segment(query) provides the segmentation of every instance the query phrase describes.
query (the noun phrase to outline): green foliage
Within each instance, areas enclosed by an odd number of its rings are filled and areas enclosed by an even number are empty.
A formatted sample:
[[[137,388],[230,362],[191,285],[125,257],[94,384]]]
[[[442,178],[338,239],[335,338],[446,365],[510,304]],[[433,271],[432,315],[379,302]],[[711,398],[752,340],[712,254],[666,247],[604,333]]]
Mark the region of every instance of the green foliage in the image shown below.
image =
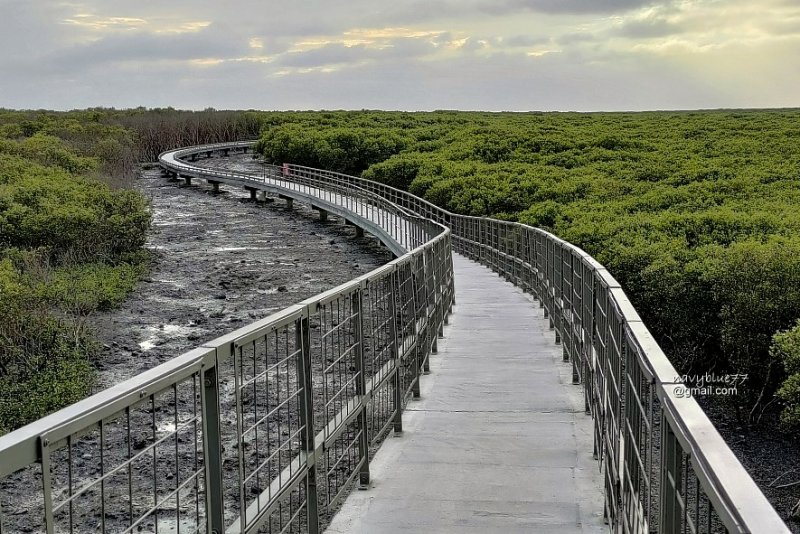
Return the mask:
[[[24,155],[26,159],[51,167],[57,167],[73,174],[84,173],[96,169],[99,162],[94,158],[79,156],[67,148],[66,143],[58,137],[38,133],[20,142],[18,153]]]
[[[56,270],[45,284],[39,284],[38,293],[47,301],[53,303],[60,308],[73,311],[78,314],[83,315],[98,311],[105,311],[120,305],[135,286],[139,279],[146,271],[146,264],[138,263],[134,264],[122,263],[115,266],[101,263],[85,263]]]
[[[75,112],[71,114],[7,112],[0,111],[0,435],[86,396],[95,376],[90,360],[98,355],[98,347],[85,320],[91,313],[118,305],[133,287],[148,265],[142,249],[151,220],[147,200],[132,190],[115,190],[96,178],[119,169],[119,161],[125,161],[132,142],[130,134],[118,126],[100,124],[103,113]]]
[[[105,185],[89,178],[74,175],[63,169],[42,166],[15,155],[0,154],[0,247],[46,248],[56,255],[74,251],[84,256],[98,256],[111,259],[142,247],[150,221],[146,200],[140,194],[130,191],[113,192]]]
[[[256,150],[263,154],[269,162],[278,162],[291,161],[297,164],[324,168],[350,174],[360,173],[373,164],[384,160],[397,153],[405,147],[406,141],[401,135],[387,130],[371,131],[349,127],[338,127],[319,130],[306,130],[293,125],[282,125],[267,129],[257,144]]]
[[[30,291],[13,270],[9,260],[0,263],[0,363],[0,435],[87,395],[95,374],[88,358],[98,351],[90,335],[72,320],[53,313],[49,303]]]
[[[261,150],[273,161],[299,163],[351,172],[407,190],[453,212],[510,219],[546,228],[597,257],[622,284],[656,337],[682,372],[707,371],[749,373],[748,389],[737,401],[744,407],[767,404],[785,373],[769,352],[771,334],[788,327],[800,312],[800,209],[800,110],[779,111],[582,114],[567,113],[499,114],[438,111],[431,113],[346,112],[265,114]],[[346,127],[366,137],[401,136],[404,142],[388,155],[361,156],[359,145],[351,143],[358,166],[324,158],[327,140]]]
[[[399,189],[408,190],[412,183],[417,177],[424,160],[424,156],[418,153],[414,154],[400,154],[394,155],[387,159],[376,163],[372,165],[363,173],[363,177],[392,186]]]
[[[785,404],[781,419],[786,426],[792,428],[800,428],[800,320],[798,320],[794,327],[786,331],[775,334],[773,338],[770,353],[773,358],[783,362],[787,377],[778,391],[778,396]]]

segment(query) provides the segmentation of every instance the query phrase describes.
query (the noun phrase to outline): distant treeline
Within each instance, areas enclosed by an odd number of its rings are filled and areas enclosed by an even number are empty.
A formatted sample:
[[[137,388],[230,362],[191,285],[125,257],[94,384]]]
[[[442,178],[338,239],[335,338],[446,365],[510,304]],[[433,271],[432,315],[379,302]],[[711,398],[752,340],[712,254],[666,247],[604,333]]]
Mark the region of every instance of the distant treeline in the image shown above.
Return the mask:
[[[742,420],[758,420],[768,407],[784,406],[783,419],[788,426],[800,423],[800,329],[772,340],[774,335],[794,326],[800,313],[800,110],[584,114],[560,113],[497,114],[456,112],[410,113],[360,112],[278,113],[261,115],[265,126],[258,148],[270,162],[290,162],[358,174],[405,189],[456,213],[516,220],[549,230],[593,254],[621,282],[644,319],[681,373],[726,372],[748,375],[740,396],[727,398]]]

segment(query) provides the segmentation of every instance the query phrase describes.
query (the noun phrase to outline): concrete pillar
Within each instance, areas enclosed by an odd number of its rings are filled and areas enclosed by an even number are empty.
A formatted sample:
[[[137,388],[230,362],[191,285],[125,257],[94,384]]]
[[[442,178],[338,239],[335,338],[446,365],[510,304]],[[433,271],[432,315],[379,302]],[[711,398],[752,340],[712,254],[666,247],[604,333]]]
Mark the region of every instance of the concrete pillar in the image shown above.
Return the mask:
[[[207,151],[206,153],[206,157],[209,158],[213,157],[212,156],[212,151]]]
[[[253,200],[257,200],[257,193],[258,193],[257,189],[249,187],[245,187],[245,191],[246,189],[250,194],[250,199]]]
[[[257,200],[266,203],[273,203],[274,199],[268,196],[266,191],[259,191],[258,198]]]
[[[220,182],[216,181],[208,180],[208,184],[212,185],[212,189],[214,193],[219,193],[220,191]]]
[[[197,157],[197,155],[198,154],[194,153],[190,155],[190,160],[192,161],[196,161]]]
[[[320,217],[320,221],[324,222],[328,220],[328,212],[325,210],[316,206],[312,206],[312,209],[319,212]]]
[[[363,228],[357,225],[351,221],[347,219],[345,219],[345,224],[354,227],[356,231],[356,237],[362,237],[364,236],[364,232]]]
[[[228,157],[229,155],[229,148],[228,150],[227,148],[222,150],[222,157]]]
[[[286,201],[286,208],[288,209],[292,209],[293,207],[293,198],[287,196],[281,195],[278,197]]]
[[[184,175],[183,177],[187,186],[190,186],[191,184],[191,177],[187,175]]]

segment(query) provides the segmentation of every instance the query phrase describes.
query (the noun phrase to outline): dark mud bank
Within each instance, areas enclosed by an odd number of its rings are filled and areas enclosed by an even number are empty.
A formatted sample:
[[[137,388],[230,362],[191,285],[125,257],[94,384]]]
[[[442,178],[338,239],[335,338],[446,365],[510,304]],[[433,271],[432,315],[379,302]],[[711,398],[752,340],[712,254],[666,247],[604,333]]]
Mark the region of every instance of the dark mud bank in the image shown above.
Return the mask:
[[[246,192],[230,188],[215,195],[203,181],[187,188],[182,182],[168,181],[156,169],[143,171],[137,187],[153,201],[153,228],[147,246],[153,253],[153,268],[120,309],[93,317],[99,340],[106,346],[96,365],[99,371],[96,390],[103,389],[153,367],[205,342],[259,319],[308,297],[336,286],[388,262],[392,256],[374,237],[356,238],[354,229],[332,216],[327,222],[319,222],[317,213],[299,203],[289,211],[282,201],[263,203],[251,201]],[[249,155],[208,161],[215,166],[246,170],[260,167]]]

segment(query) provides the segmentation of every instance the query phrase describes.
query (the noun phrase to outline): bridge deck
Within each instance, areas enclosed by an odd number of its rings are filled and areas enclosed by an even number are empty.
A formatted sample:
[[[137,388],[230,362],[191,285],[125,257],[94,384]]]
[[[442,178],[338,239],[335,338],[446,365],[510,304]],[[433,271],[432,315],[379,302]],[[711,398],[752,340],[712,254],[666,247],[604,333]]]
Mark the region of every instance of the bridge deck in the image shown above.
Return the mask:
[[[584,413],[581,389],[571,384],[571,367],[561,361],[561,351],[542,313],[529,297],[482,266],[455,255],[456,306],[438,354],[431,357],[431,375],[422,379],[422,399],[410,404],[404,416],[404,434],[388,438],[371,463],[373,485],[368,491],[352,492],[326,532],[330,533],[453,532],[515,532],[592,533],[604,531],[602,516],[602,482],[597,463],[592,457],[591,419]]]

